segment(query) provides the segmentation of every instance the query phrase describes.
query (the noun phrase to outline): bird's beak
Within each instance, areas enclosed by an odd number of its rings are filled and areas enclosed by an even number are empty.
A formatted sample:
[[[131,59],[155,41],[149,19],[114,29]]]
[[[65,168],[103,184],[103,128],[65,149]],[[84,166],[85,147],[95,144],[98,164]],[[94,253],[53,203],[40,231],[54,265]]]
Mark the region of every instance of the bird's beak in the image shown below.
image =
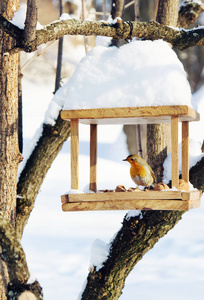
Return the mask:
[[[127,158],[126,158],[121,161],[127,161]]]

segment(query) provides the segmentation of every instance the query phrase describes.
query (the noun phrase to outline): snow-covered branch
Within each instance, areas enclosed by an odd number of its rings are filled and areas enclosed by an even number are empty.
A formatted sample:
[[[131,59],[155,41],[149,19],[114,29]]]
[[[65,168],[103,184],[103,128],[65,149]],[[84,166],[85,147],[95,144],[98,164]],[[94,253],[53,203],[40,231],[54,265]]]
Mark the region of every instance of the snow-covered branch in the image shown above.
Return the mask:
[[[204,27],[200,27],[187,30],[169,27],[169,26],[162,25],[155,21],[149,22],[137,22],[131,21],[125,22],[119,19],[115,24],[102,21],[81,21],[73,18],[52,23],[46,26],[42,29],[36,31],[36,40],[26,43],[22,36],[22,30],[14,25],[12,25],[2,17],[0,19],[0,28],[2,28],[10,35],[17,40],[18,48],[27,52],[31,52],[35,50],[37,45],[38,46],[53,40],[56,40],[65,35],[74,35],[97,36],[102,36],[111,37],[115,39],[130,39],[136,37],[152,40],[162,39],[181,50],[197,45],[200,46],[204,44]]]
[[[92,36],[90,35],[98,36],[96,35],[102,36],[111,37],[115,39],[130,39],[136,37],[152,40],[162,39],[167,42],[168,42],[181,50],[197,45],[203,45],[204,27],[200,27],[189,30],[179,29],[163,25],[153,21],[151,22],[123,22],[122,20],[114,24],[101,21],[82,21],[74,19],[70,19],[57,22],[53,23],[47,26],[43,29],[36,32],[36,44],[37,46],[52,40],[58,39],[62,36],[67,35],[81,35]],[[32,43],[28,44],[33,48],[32,47]]]

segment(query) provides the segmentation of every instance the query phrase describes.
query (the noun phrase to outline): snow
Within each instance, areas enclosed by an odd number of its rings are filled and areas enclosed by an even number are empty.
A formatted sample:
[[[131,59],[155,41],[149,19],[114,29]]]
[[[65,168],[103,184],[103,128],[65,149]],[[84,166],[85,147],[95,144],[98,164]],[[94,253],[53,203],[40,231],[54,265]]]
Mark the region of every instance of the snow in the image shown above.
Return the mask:
[[[98,38],[96,43],[100,45],[94,48],[81,60],[72,76],[63,87],[59,89],[53,98],[46,113],[45,123],[53,125],[61,107],[65,110],[74,109],[120,107],[147,106],[176,105],[187,105],[191,107],[198,108],[192,103],[191,90],[183,66],[174,52],[167,43],[161,40],[153,41],[136,41],[126,44],[119,48],[115,47],[106,47],[110,39],[104,39]]]
[[[72,77],[56,94],[54,100],[61,105],[64,101],[64,110],[74,109],[120,107],[170,105],[175,105],[184,104],[192,107],[190,86],[187,80],[186,74],[181,63],[174,52],[167,43],[160,40],[155,41],[136,41],[126,44],[119,48],[98,46],[92,49],[88,54],[78,65]]]
[[[65,20],[67,20],[71,18],[69,14],[65,13],[63,13],[60,17],[60,21]]]
[[[198,3],[196,4],[202,5],[203,4],[201,0],[184,0],[183,2],[182,0],[181,6],[185,6],[189,4],[191,2]]]
[[[11,22],[13,24],[21,29],[24,29],[25,25],[24,22],[25,24],[26,15],[27,5],[25,3],[21,3],[20,5],[20,9],[16,12],[15,11],[14,16]],[[36,29],[38,30],[43,29],[43,27],[38,21],[37,24]]]
[[[129,210],[125,217],[126,219],[127,220],[128,220],[132,217],[139,217],[139,219],[142,219],[142,215],[140,210],[131,210],[130,212]]]
[[[95,265],[97,271],[104,266],[103,265],[103,264],[107,259],[109,252],[109,246],[111,246],[107,244],[103,241],[99,239],[96,239],[93,243],[92,245],[91,252],[90,268],[94,267]]]
[[[81,212],[64,213],[61,209],[60,196],[71,189],[70,184],[70,143],[68,139],[49,171],[43,183],[37,198],[35,206],[24,232],[22,241],[31,274],[31,281],[36,277],[43,287],[44,300],[66,299],[69,294],[69,300],[75,300],[83,288],[88,273],[93,264],[99,269],[107,257],[110,242],[120,228],[123,217],[142,216],[139,211],[115,211]],[[146,254],[131,273],[126,281],[121,300],[139,298],[146,300],[155,295],[156,299],[172,299],[199,300],[203,299],[204,261],[204,216],[203,196],[201,208],[193,210],[185,214],[180,222]],[[121,126],[99,126],[98,143],[98,189],[113,188],[120,183],[128,187],[134,186],[129,174],[129,166],[122,161],[128,154],[126,139]],[[29,81],[23,76],[24,155],[30,152],[40,133],[39,125],[44,119],[52,123],[57,114],[56,112],[62,105],[67,96],[67,88],[59,90],[62,98],[52,98],[51,92],[53,88],[52,83],[41,84],[35,81]],[[80,169],[79,187],[82,191],[87,186],[89,175],[89,128],[85,125],[80,125],[79,165]],[[191,122],[190,127],[190,136],[196,138],[196,142],[191,141],[191,156],[201,155],[199,147],[203,137],[202,126],[204,111],[203,107],[204,89],[194,95],[194,99],[202,116],[201,122]],[[171,63],[175,59],[175,69],[165,65],[162,55],[157,63],[165,70],[175,75],[177,74],[185,87],[184,96],[178,99],[191,106],[191,99],[185,73],[171,49],[168,56]],[[91,77],[97,84],[97,75],[105,82],[106,76],[110,79],[120,73],[113,66],[109,74],[104,64],[104,78],[99,69],[96,77]],[[147,68],[146,59],[142,63],[137,55],[138,64],[145,64],[147,74],[160,78],[151,59],[152,68]],[[94,50],[109,59],[113,54],[118,57],[118,50],[113,48],[110,56],[102,46]],[[129,72],[124,79],[124,84],[134,84],[131,68],[129,60],[126,59]],[[167,44],[160,41],[149,43],[159,51],[160,47],[167,50]],[[95,62],[100,62],[94,57],[94,64],[90,64],[91,51],[88,56],[87,67],[96,70]],[[52,115],[45,111],[51,100],[57,102],[56,106],[51,104]],[[155,86],[146,95],[151,98],[159,82],[155,82]],[[99,93],[98,84],[92,92]],[[32,141],[33,136],[38,129],[35,139]],[[159,91],[164,95],[163,86]],[[134,48],[134,43],[126,45]],[[81,71],[86,67],[80,64]],[[143,82],[143,86],[148,88],[147,83]],[[71,85],[72,79],[70,79],[67,84]],[[166,97],[167,104],[171,101]],[[179,87],[178,93],[182,93]],[[161,83],[165,86],[165,81]]]

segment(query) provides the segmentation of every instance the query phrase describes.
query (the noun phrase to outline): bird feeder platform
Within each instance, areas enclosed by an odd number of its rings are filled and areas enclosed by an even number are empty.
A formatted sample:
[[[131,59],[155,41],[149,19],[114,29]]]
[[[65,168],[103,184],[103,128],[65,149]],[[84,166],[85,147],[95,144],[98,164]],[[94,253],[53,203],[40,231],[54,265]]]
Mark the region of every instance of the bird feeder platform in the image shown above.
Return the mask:
[[[196,190],[185,192],[179,190],[179,167],[178,124],[182,121],[182,178],[185,182],[189,183],[189,122],[199,120],[199,114],[191,108],[185,105],[177,105],[173,106],[130,107],[69,110],[65,110],[61,111],[61,118],[71,122],[71,189],[79,191],[79,123],[90,125],[90,180],[89,187],[92,193],[76,193],[66,194],[61,196],[63,211],[78,211],[101,210],[185,210],[195,208],[200,206],[201,191]],[[172,163],[172,186],[178,190],[162,191],[118,192],[114,191],[110,192],[102,191],[97,193],[97,126],[101,124],[157,124],[160,123],[171,123],[171,141]]]

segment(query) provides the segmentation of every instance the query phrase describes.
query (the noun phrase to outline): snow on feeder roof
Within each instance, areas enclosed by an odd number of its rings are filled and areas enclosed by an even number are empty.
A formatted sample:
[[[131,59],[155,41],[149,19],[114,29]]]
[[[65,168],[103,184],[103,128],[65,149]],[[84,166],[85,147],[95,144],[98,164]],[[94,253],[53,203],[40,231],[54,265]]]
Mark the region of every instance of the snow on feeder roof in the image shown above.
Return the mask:
[[[187,105],[191,107],[191,92],[187,77],[182,64],[175,53],[166,42],[160,40],[155,41],[135,41],[122,46],[120,48],[114,47],[106,47],[98,46],[91,50],[81,61],[78,65],[71,79],[59,90],[55,96],[55,101],[64,102],[64,110],[81,109],[119,107],[151,106],[172,105]]]

